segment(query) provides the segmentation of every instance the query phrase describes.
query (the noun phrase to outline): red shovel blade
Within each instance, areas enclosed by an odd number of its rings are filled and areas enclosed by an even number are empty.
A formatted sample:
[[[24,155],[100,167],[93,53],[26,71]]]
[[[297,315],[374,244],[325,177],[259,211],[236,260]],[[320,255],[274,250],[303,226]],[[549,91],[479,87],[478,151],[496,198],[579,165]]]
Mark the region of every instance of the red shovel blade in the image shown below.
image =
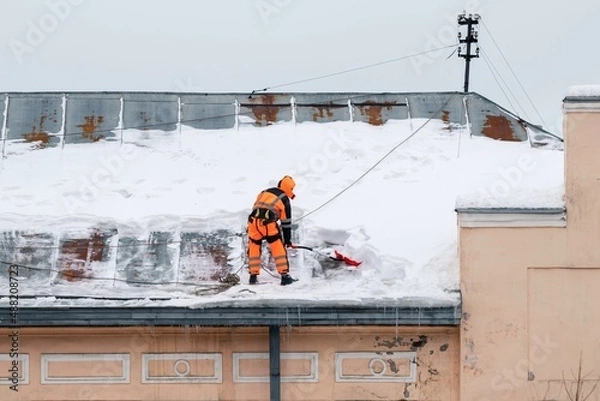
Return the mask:
[[[336,250],[334,250],[335,255],[336,259],[344,262],[350,266],[357,267],[362,263],[346,256],[341,254],[341,253]]]

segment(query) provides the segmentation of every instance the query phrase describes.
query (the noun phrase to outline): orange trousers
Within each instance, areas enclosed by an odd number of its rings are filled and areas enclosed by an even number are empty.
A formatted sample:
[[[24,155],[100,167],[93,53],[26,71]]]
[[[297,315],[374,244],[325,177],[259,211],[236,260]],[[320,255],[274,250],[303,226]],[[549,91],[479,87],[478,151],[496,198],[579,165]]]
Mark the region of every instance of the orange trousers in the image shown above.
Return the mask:
[[[266,222],[262,219],[251,217],[248,221],[247,227],[248,243],[248,265],[250,274],[260,274],[260,268],[262,245],[262,241],[266,240],[270,248],[271,254],[275,262],[276,268],[279,274],[283,275],[289,273],[289,264],[286,250],[276,221]]]

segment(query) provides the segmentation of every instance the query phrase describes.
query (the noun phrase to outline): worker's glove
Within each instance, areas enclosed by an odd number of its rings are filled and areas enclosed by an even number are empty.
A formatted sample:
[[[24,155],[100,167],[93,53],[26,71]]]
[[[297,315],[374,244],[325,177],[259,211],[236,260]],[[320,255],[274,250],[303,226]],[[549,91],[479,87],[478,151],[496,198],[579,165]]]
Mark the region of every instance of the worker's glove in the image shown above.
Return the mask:
[[[294,245],[290,242],[292,241],[288,241],[284,242],[285,247],[290,248],[294,248]]]

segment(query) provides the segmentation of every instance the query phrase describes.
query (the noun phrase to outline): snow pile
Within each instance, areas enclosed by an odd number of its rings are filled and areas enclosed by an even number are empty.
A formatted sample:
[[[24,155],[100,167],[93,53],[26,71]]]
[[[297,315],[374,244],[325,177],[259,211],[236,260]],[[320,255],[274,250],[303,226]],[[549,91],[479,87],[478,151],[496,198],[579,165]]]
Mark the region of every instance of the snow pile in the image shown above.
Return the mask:
[[[94,267],[94,276],[101,274],[105,280],[56,281],[56,272],[49,272],[40,282],[24,279],[19,290],[24,294],[49,296],[31,302],[40,305],[50,304],[105,305],[110,301],[53,299],[58,296],[124,298],[118,305],[198,305],[249,300],[300,300],[330,303],[350,303],[413,298],[435,301],[456,300],[459,286],[457,247],[456,207],[563,207],[563,153],[557,149],[531,148],[528,143],[502,142],[480,137],[470,137],[466,129],[450,129],[440,120],[389,121],[382,126],[345,122],[327,123],[277,124],[267,127],[241,126],[239,130],[200,131],[185,127],[171,133],[129,130],[115,141],[32,150],[30,144],[8,144],[0,173],[0,224],[5,232],[47,233],[49,239],[101,226],[112,244],[121,244],[108,252],[123,252],[123,240],[147,240],[150,233],[168,233],[162,254],[141,261],[138,265],[151,264],[160,259],[186,261],[178,241],[182,233],[223,231],[231,248],[229,267],[241,276],[242,283],[220,292],[202,283],[187,285],[197,276],[180,266],[169,266],[155,280],[177,283],[151,286],[127,284],[123,279],[147,273],[119,268],[119,255],[106,265]],[[291,273],[301,279],[291,286],[267,285],[247,287],[247,274],[242,266],[244,220],[259,190],[274,185],[285,174],[291,174],[297,182],[293,204],[296,242],[309,246],[328,246],[363,262],[357,270],[321,267],[328,262],[309,250],[291,250]],[[277,284],[278,278],[263,272],[259,280]],[[397,150],[389,151],[408,138]],[[414,130],[423,126],[413,137]]]

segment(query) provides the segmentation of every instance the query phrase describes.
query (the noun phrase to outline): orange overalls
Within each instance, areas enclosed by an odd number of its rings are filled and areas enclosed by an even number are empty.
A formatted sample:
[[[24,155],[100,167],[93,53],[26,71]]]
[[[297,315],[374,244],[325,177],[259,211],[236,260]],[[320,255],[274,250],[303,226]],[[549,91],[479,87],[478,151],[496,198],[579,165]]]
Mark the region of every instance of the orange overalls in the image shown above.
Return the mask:
[[[257,197],[251,212],[248,218],[247,228],[248,240],[248,267],[251,275],[260,275],[261,249],[262,240],[266,240],[270,248],[278,273],[282,275],[289,273],[289,264],[286,250],[284,244],[291,244],[291,209],[290,200],[282,189],[274,187],[262,191]],[[278,220],[281,224],[281,232],[278,223]]]

